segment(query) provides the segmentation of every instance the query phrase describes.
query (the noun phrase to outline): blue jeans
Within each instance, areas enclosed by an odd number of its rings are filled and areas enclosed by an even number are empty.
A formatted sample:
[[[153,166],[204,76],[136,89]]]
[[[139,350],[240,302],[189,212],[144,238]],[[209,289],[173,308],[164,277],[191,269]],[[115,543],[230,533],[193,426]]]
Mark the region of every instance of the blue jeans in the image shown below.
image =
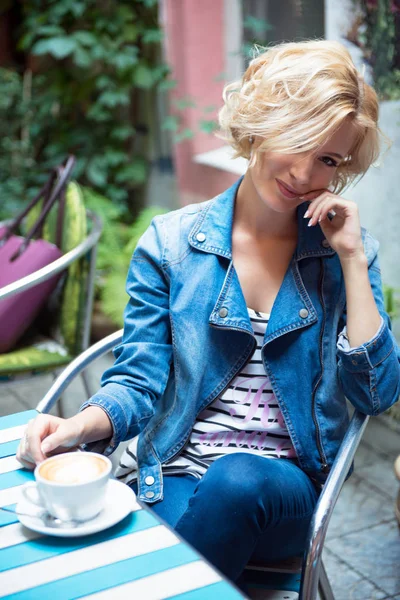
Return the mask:
[[[292,462],[284,459],[272,459],[239,452],[216,459],[200,480],[191,475],[170,475],[164,477],[164,499],[150,507],[155,512],[226,576],[234,582],[238,579],[249,561],[278,560],[303,553],[310,520],[319,495],[306,474]],[[135,482],[132,487],[136,493],[137,487]]]

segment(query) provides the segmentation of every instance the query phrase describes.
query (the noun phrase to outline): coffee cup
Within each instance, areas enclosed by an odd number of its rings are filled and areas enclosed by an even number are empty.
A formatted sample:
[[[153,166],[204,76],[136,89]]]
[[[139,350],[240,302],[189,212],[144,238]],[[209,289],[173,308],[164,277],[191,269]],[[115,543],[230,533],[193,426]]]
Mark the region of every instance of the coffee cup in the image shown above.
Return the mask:
[[[77,451],[59,454],[45,460],[36,467],[34,473],[36,481],[25,485],[22,489],[23,497],[36,505],[44,507],[52,516],[64,521],[74,520],[83,522],[93,518],[99,514],[104,506],[107,487],[112,467],[111,461],[106,457],[98,453]]]

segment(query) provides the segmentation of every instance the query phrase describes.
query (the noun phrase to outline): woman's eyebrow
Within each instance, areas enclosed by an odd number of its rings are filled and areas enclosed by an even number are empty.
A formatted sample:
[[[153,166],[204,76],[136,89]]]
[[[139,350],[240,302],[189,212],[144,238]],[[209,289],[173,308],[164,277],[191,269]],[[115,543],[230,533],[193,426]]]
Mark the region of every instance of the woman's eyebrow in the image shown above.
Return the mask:
[[[341,159],[345,158],[341,155],[337,153],[328,151],[323,152],[326,154],[327,154],[337,157]]]

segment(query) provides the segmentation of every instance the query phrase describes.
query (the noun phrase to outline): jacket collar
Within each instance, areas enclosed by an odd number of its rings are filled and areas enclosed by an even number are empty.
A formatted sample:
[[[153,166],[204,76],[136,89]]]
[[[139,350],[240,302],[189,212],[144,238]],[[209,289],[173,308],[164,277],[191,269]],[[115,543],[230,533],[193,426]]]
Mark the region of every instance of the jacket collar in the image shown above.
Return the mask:
[[[232,260],[232,229],[236,194],[243,177],[241,177],[237,182],[224,192],[205,204],[205,208],[200,213],[188,237],[190,245],[204,252],[217,254]],[[304,202],[297,207],[298,231],[298,241],[294,258],[298,261],[306,257],[315,257],[332,255],[336,252],[329,246],[319,225],[309,228],[307,224],[309,220],[302,218],[307,209],[308,203]]]

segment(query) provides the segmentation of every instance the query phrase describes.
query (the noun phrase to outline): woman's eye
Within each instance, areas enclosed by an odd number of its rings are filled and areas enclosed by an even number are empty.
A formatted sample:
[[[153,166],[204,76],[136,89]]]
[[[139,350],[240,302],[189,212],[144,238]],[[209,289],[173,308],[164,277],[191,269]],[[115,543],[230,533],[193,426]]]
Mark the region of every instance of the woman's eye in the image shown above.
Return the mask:
[[[321,158],[321,161],[325,163],[327,166],[332,167],[337,167],[338,165],[338,164],[335,160],[330,157],[326,156],[325,156]]]

